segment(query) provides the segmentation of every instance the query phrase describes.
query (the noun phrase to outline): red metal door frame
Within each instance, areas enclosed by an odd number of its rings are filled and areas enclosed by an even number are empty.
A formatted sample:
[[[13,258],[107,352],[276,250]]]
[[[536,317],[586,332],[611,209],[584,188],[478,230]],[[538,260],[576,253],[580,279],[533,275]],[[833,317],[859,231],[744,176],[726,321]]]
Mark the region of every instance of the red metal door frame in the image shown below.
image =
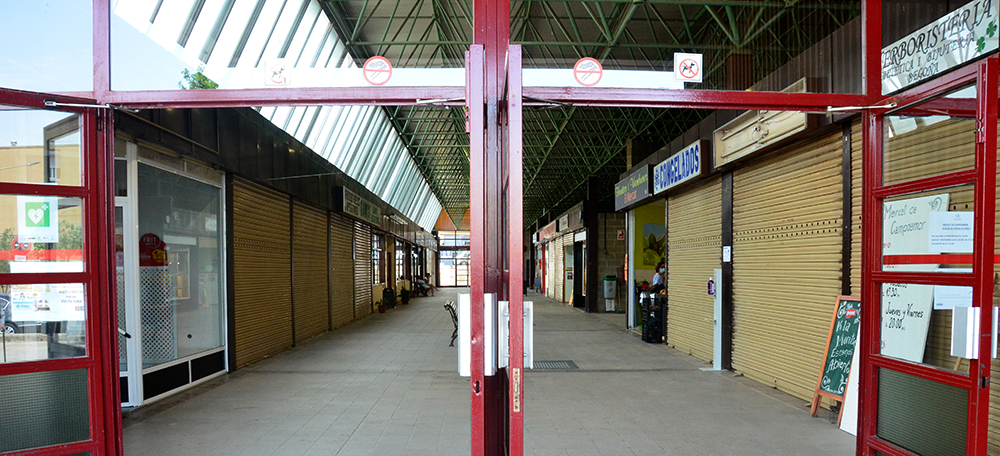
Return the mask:
[[[83,283],[85,288],[86,336],[86,356],[79,358],[56,359],[4,364],[0,364],[0,376],[37,372],[76,369],[87,369],[90,439],[86,441],[14,452],[8,454],[57,455],[90,452],[94,454],[119,454],[121,450],[121,421],[116,328],[112,323],[117,313],[115,295],[113,233],[114,202],[111,191],[113,187],[111,139],[112,122],[107,109],[85,109],[69,107],[59,111],[80,114],[82,120],[80,129],[82,185],[78,187],[19,183],[0,183],[0,195],[38,195],[80,198],[82,206],[84,273],[12,273],[0,275],[0,285],[60,283]],[[39,110],[51,109],[45,106],[46,101],[75,104],[93,104],[93,100],[12,90],[0,89],[0,104]]]
[[[515,96],[513,77],[513,49],[508,50],[510,35],[509,1],[474,0],[474,41],[469,57],[467,87],[471,123],[470,184],[472,209],[472,260],[471,271],[473,304],[472,455],[520,452],[518,415],[511,414],[514,404],[514,384],[506,385],[506,371],[487,379],[483,374],[482,294],[496,293],[500,299],[514,299],[508,272],[521,270],[512,261],[520,256],[520,233],[513,235],[513,222],[520,221],[520,198],[515,196],[514,179],[520,148],[515,138],[520,98]],[[527,88],[522,95],[581,106],[825,111],[828,106],[871,106],[881,100],[880,59],[882,24],[881,0],[862,0],[865,94],[760,93],[737,91],[678,91],[588,88]],[[94,0],[95,83],[94,96],[100,103],[116,103],[138,108],[233,107],[318,104],[355,105],[412,105],[423,99],[461,99],[462,88],[431,88],[425,87],[373,88],[258,89],[203,91],[112,92],[110,88],[110,0]],[[863,133],[867,156],[874,151],[881,132],[873,115],[865,112]],[[110,347],[117,341],[110,327],[105,337]],[[522,331],[511,328],[512,338],[519,340]],[[109,356],[106,368],[114,371],[117,367]],[[501,92],[507,86],[507,98]]]
[[[882,283],[948,284],[974,287],[974,307],[992,309],[995,248],[994,232],[996,195],[998,56],[992,57],[883,101],[883,105],[893,101],[902,106],[897,112],[922,101],[974,82],[977,87],[977,125],[974,169],[892,185],[882,185],[883,159],[883,119],[887,112],[864,112],[863,230],[862,295],[869,309],[880,309]],[[882,271],[883,260],[881,249],[882,223],[882,202],[883,198],[966,184],[975,184],[973,274],[897,272]],[[970,360],[969,375],[936,369],[883,356],[879,352],[881,322],[879,312],[862,312],[863,322],[860,347],[862,397],[859,404],[862,416],[859,426],[858,454],[871,455],[876,451],[893,456],[907,456],[915,454],[877,437],[878,369],[889,369],[965,389],[969,393],[967,455],[986,455],[989,421],[989,386],[992,319],[984,316],[981,320],[978,359]]]

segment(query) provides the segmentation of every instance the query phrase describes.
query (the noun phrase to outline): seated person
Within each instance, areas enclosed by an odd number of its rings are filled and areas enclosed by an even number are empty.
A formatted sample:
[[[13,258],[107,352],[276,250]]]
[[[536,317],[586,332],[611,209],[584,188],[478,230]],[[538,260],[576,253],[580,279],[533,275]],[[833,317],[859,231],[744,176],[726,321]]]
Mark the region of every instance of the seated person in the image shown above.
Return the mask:
[[[654,275],[653,280],[653,286],[650,288],[650,292],[658,292],[662,291],[665,287],[665,263],[661,260],[656,266]]]
[[[421,276],[416,276],[413,282],[413,289],[415,293],[423,294],[425,296],[431,295],[433,288],[425,278]]]

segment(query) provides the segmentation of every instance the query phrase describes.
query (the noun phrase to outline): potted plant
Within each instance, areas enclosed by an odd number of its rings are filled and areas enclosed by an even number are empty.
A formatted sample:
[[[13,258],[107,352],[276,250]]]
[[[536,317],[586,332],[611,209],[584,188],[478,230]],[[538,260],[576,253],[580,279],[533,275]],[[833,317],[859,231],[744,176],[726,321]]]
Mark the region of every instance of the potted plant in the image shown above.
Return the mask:
[[[375,302],[379,313],[383,314],[385,313],[387,308],[386,307],[383,303],[384,302],[380,300]]]
[[[408,304],[411,292],[407,288],[403,287],[401,287],[399,296],[400,296],[401,303],[404,305]]]

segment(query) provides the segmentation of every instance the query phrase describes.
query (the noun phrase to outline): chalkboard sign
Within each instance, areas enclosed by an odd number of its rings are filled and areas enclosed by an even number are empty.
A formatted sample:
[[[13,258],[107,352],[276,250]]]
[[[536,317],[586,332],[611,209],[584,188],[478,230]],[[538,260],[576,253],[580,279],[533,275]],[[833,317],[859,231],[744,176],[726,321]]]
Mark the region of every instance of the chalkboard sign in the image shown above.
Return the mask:
[[[819,379],[815,391],[811,412],[814,417],[818,409],[821,397],[826,397],[843,402],[849,378],[855,348],[860,328],[860,299],[856,297],[838,296],[835,307]]]

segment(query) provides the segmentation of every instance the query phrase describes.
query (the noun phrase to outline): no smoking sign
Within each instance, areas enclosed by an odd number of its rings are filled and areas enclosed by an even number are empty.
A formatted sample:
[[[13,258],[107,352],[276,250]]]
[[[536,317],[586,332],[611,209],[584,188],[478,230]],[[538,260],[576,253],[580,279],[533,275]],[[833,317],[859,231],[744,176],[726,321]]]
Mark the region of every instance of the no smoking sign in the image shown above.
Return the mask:
[[[574,67],[573,73],[576,81],[581,85],[587,87],[591,87],[599,83],[603,75],[603,69],[601,65],[596,59],[589,57],[579,59]]]
[[[368,59],[363,66],[363,74],[364,78],[369,84],[379,86],[385,84],[390,79],[392,72],[392,67],[390,63],[385,57],[379,56],[375,56]]]
[[[703,69],[702,64],[702,54],[674,53],[674,79],[678,81],[697,83],[702,82]]]

